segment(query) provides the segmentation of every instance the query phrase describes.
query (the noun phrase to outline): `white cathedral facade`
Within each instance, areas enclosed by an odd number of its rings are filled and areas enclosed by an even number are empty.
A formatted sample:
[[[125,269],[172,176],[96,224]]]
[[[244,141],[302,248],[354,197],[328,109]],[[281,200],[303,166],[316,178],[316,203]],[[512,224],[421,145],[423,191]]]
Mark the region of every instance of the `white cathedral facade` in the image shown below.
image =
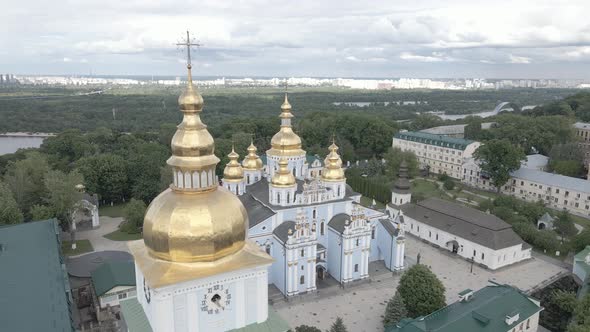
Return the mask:
[[[273,284],[287,297],[315,291],[318,283],[331,276],[342,285],[369,278],[369,261],[383,260],[388,269],[396,271],[404,269],[404,224],[391,220],[387,214],[360,205],[361,195],[353,191],[347,184],[337,146],[332,142],[321,170],[315,165],[309,165],[306,153],[301,147],[301,139],[293,132],[291,107],[286,96],[281,109],[281,130],[272,138],[271,147],[266,153],[266,166],[256,152],[256,148],[252,143],[248,148],[248,153],[240,165],[236,151],[229,154],[230,161],[225,168],[222,185],[231,192],[237,195],[245,207],[249,218],[248,238],[256,243],[275,260],[269,268],[268,283]]]

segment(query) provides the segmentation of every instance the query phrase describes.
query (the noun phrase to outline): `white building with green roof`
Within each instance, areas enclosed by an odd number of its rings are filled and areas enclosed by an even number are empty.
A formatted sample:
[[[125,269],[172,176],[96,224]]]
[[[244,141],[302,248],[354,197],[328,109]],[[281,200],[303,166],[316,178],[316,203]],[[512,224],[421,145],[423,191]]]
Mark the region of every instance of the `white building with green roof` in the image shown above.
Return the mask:
[[[449,176],[457,179],[461,178],[463,172],[462,170],[465,160],[471,158],[476,149],[480,146],[480,142],[464,139],[422,132],[399,131],[394,137],[392,143],[392,147],[399,148],[403,151],[409,151],[415,154],[420,164],[420,168],[428,168],[432,173],[442,174],[446,173]]]
[[[127,262],[106,262],[93,271],[91,274],[93,289],[98,299],[100,308],[105,308],[108,306],[118,306],[121,300],[136,296],[136,284],[135,267],[132,260]]]
[[[463,291],[459,295],[459,300],[445,307],[426,316],[413,319],[405,319],[397,324],[386,328],[384,332],[513,332],[532,332],[537,331],[539,322],[539,314],[543,309],[538,301],[521,292],[517,289],[507,285],[493,284],[474,292],[470,290]]]
[[[577,281],[581,282],[582,287],[580,288],[579,295],[582,296],[590,291],[590,244],[584,249],[574,256],[573,273],[579,280]]]

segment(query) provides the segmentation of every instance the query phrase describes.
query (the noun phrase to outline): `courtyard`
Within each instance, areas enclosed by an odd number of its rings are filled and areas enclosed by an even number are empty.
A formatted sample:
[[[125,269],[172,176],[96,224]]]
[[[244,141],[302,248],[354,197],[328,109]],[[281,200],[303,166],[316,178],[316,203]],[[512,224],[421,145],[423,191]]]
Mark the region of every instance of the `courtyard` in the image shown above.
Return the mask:
[[[401,275],[394,275],[383,268],[382,262],[372,262],[370,266],[371,282],[357,285],[343,290],[337,286],[323,289],[314,294],[288,302],[279,301],[270,307],[293,327],[304,324],[314,326],[323,330],[327,330],[338,316],[342,318],[349,331],[367,332],[382,331],[382,317],[388,300],[392,297],[399,282]],[[490,271],[474,265],[471,273],[471,263],[435,248],[415,238],[408,236],[406,244],[406,264],[412,265],[416,263],[416,256],[420,253],[420,263],[429,266],[442,282],[446,289],[447,303],[454,302],[457,298],[460,291],[468,288],[476,290],[488,285],[488,279],[498,283],[514,285],[525,292],[559,273],[569,272],[567,269],[550,261],[535,258],[497,271]]]

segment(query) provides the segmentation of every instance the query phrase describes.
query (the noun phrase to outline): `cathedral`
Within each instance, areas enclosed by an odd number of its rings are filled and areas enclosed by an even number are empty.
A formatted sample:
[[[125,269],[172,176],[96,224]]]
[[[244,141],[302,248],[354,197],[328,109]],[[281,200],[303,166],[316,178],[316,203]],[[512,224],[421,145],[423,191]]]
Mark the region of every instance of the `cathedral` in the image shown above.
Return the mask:
[[[277,326],[277,318],[268,306],[269,285],[275,285],[286,298],[315,291],[322,280],[333,278],[342,285],[369,278],[369,261],[382,260],[390,270],[402,270],[404,265],[404,229],[402,224],[393,222],[385,213],[359,205],[360,194],[354,192],[347,184],[337,146],[333,140],[322,167],[321,161],[307,158],[299,137],[292,129],[291,120],[293,115],[286,95],[281,110],[281,129],[272,139],[272,148],[266,152],[266,165],[259,156],[253,143],[248,148],[248,153],[240,164],[238,154],[232,149],[220,183],[214,171],[220,160],[214,155],[215,141],[200,118],[203,108],[203,99],[192,82],[189,48],[188,53],[188,81],[186,89],[178,99],[183,118],[171,141],[172,156],[166,161],[174,173],[172,184],[151,202],[144,217],[143,240],[130,242],[129,247],[135,262],[137,298],[121,303],[129,331],[185,332],[250,331],[286,331],[288,326]]]
[[[361,196],[347,185],[341,158],[338,153],[338,147],[333,140],[322,166],[318,170],[318,160],[309,157],[303,149],[301,139],[293,130],[291,121],[293,117],[291,105],[286,94],[280,113],[281,129],[272,137],[270,150],[266,151],[265,162],[257,155],[257,148],[252,144],[248,147],[246,156],[240,165],[238,154],[233,150],[228,156],[230,160],[224,170],[222,185],[229,191],[237,195],[248,213],[249,224],[248,237],[275,260],[269,269],[268,283],[273,284],[287,297],[315,291],[322,280],[332,278],[343,285],[369,278],[369,261],[383,260],[388,269],[396,271],[404,268],[404,241],[402,224],[393,222],[385,213],[359,205]]]

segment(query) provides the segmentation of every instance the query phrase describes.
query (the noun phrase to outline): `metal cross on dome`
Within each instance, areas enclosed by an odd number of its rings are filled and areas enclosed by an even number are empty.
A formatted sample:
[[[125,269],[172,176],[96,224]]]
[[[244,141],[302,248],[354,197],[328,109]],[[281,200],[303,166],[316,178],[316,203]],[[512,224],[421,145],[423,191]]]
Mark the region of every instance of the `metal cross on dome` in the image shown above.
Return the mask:
[[[191,47],[195,47],[193,46],[199,47],[203,45],[198,43],[194,41],[194,39],[191,40],[190,34],[188,30],[186,32],[186,39],[181,42],[176,44],[177,46],[186,47],[187,53],[187,67],[190,68],[192,67],[191,58]]]

